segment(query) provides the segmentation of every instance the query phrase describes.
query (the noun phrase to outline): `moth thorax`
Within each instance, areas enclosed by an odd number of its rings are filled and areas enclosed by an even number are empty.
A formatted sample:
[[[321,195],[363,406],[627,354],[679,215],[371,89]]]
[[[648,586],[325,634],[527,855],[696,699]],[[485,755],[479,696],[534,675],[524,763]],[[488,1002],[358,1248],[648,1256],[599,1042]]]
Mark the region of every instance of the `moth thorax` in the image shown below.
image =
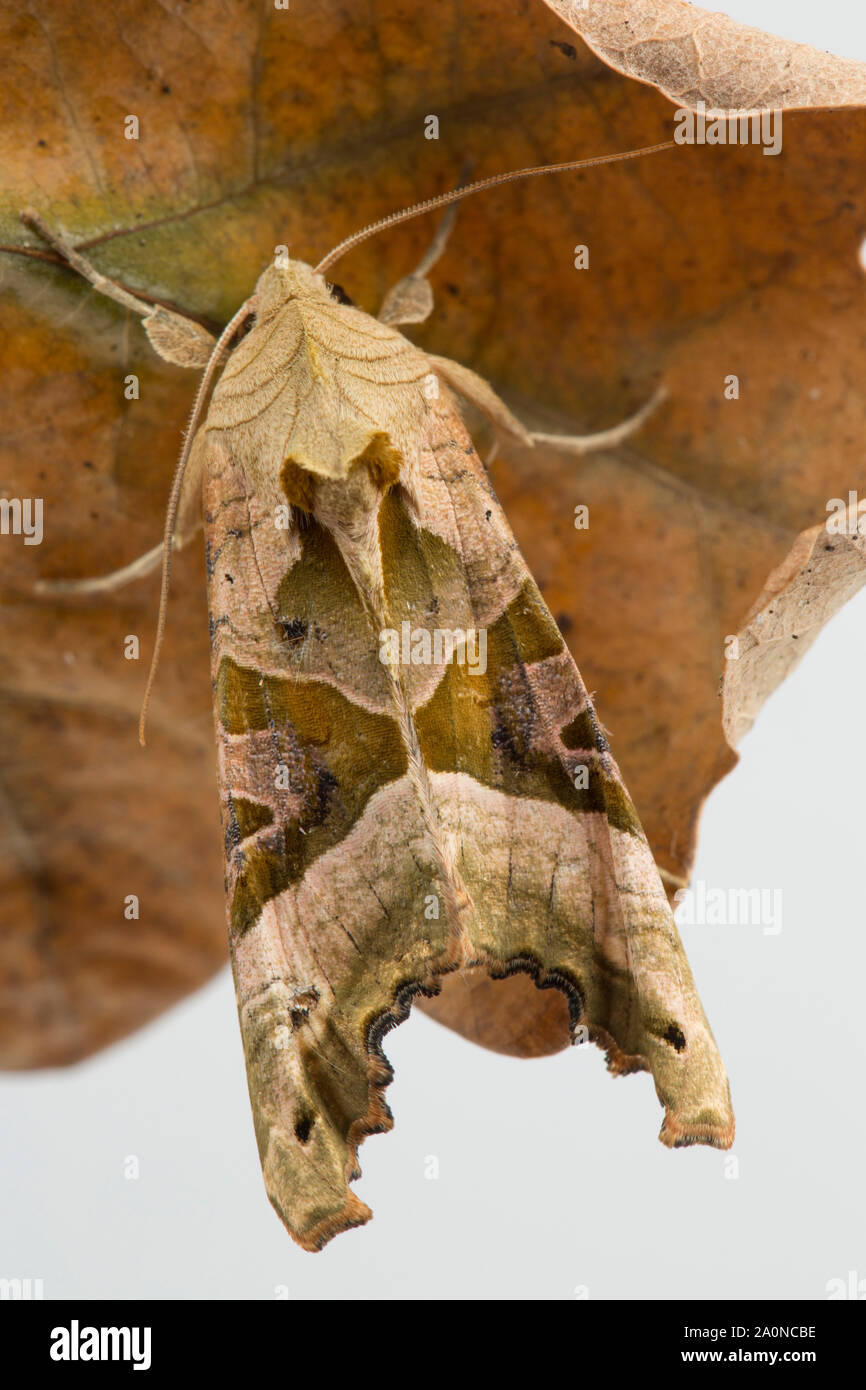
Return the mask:
[[[283,264],[271,264],[260,276],[255,291],[257,321],[265,320],[285,304],[295,298],[322,299],[330,303],[331,297],[324,277],[315,273],[311,267],[303,262],[289,259]]]
[[[402,458],[386,433],[375,433],[361,453],[350,461],[343,476],[320,472],[310,463],[302,463],[291,457],[285,459],[280,472],[280,484],[287,499],[293,507],[308,514],[319,515],[323,508],[332,511],[335,507],[345,511],[345,517],[377,510],[383,494],[399,480]]]

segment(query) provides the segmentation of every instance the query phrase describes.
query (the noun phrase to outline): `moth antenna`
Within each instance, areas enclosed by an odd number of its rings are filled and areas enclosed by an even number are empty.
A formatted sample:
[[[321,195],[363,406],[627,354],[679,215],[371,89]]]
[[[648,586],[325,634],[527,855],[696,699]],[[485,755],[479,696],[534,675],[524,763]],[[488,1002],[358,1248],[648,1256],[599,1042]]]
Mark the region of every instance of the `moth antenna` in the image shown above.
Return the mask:
[[[159,661],[165,631],[174,531],[182,485],[193,442],[199,425],[205,401],[215,373],[235,332],[255,308],[255,296],[244,302],[223,330],[215,345],[198,387],[183,445],[173,477],[166,513],[162,546],[162,571],[160,600],[154,648],[141,709],[139,724],[139,741],[142,747],[146,745],[146,719]]]
[[[388,228],[462,199],[480,191],[506,183],[540,175],[570,171],[637,158],[674,147],[675,141],[669,141],[624,152],[541,166],[535,166],[491,176],[420,202],[371,224],[347,237],[325,256],[315,268],[316,272],[322,274],[348,251],[369,238]]]

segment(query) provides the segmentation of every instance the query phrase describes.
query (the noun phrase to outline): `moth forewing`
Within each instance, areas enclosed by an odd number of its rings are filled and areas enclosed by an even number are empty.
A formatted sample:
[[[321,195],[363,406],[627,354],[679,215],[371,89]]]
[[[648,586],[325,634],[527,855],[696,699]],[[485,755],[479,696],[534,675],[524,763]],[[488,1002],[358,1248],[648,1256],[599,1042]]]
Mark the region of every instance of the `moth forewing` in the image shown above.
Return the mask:
[[[332,300],[324,280],[299,262],[266,271],[257,288],[258,321],[231,356],[213,396],[205,427],[204,503],[212,641],[212,666],[227,863],[227,900],[232,957],[254,1119],[268,1193],[295,1240],[310,1250],[371,1214],[350,1190],[360,1139],[393,1123],[382,1093],[391,1073],[378,1045],[385,1030],[405,1014],[414,993],[435,992],[444,974],[481,965],[497,976],[519,970],[566,993],[572,1021],[605,1047],[613,1071],[650,1070],[666,1113],[660,1137],[668,1144],[730,1144],[733,1132],[728,1085],[648,846],[573,661],[530,575],[435,363],[393,328]]]
[[[160,614],[140,733],[163,632],[175,518],[187,534],[190,496],[202,477],[230,944],[253,1113],[268,1194],[296,1241],[311,1250],[371,1214],[350,1189],[363,1136],[393,1123],[382,1093],[391,1075],[379,1042],[419,993],[434,994],[448,974],[485,970],[497,978],[520,972],[566,995],[571,1023],[606,1048],[612,1071],[650,1070],[665,1112],[660,1138],[669,1145],[730,1145],[734,1133],[728,1086],[654,862],[578,671],[524,563],[445,383],[470,400],[523,448],[552,437],[531,435],[476,373],[417,349],[392,325],[422,320],[432,300],[419,283],[444,244],[443,228],[420,266],[385,303],[384,323],[336,302],[319,272],[372,233],[495,184],[665,150],[669,142],[650,149],[497,175],[405,210],[352,235],[313,269],[297,261],[269,268],[213,347],[201,330],[111,284],[33,213],[24,218],[97,288],[141,314],[155,350],[182,366],[207,364],[174,481],[166,521]],[[554,441],[577,453],[622,442],[657,404],[659,393],[634,417],[598,435]],[[201,431],[195,432],[212,381],[238,328],[254,311],[255,324],[224,367]],[[154,553],[97,582],[100,591],[128,582],[153,566]]]

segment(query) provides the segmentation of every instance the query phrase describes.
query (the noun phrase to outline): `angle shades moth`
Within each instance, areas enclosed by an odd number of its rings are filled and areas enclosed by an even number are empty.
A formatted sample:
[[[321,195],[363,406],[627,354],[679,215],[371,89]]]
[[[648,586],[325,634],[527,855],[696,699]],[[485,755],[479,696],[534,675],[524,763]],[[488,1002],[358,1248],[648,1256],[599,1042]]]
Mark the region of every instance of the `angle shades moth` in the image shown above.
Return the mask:
[[[426,318],[434,305],[426,271],[445,247],[451,210],[422,264],[394,288],[376,318],[344,300],[323,276],[339,255],[378,230],[509,179],[635,156],[636,152],[497,176],[416,206],[352,235],[314,269],[280,251],[216,343],[202,329],[109,283],[32,212],[23,218],[97,288],[141,315],[154,350],[180,366],[205,368],[169,501],[164,542],[125,570],[101,579],[42,585],[45,592],[112,588],[164,566],[157,639],[142,714],[141,738],[164,626],[172,548],[196,532],[198,496],[204,528],[230,947],[255,1128],[268,1196],[294,1239],[310,1251],[372,1214],[351,1189],[361,1139],[392,1127],[384,1092],[391,1075],[380,1041],[419,995],[434,995],[450,974],[483,969],[496,979],[518,972],[566,996],[571,1024],[604,1048],[613,1073],[649,1070],[665,1112],[660,1137],[670,1147],[701,1143],[729,1148],[734,1133],[728,1083],[648,844],[580,675],[517,547],[461,417],[460,398],[475,404],[498,432],[529,448],[542,439],[577,453],[617,443],[639,427],[656,401],[604,434],[581,439],[531,435],[485,381],[460,364],[426,354],[398,329]]]

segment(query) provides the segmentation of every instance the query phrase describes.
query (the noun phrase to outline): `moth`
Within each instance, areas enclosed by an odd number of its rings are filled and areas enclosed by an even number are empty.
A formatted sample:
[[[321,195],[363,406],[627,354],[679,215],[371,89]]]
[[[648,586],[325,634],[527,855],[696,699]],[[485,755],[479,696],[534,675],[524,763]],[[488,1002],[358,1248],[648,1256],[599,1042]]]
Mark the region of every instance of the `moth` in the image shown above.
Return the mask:
[[[576,666],[518,549],[461,417],[461,399],[478,407],[499,434],[530,448],[549,437],[529,433],[487,383],[463,365],[427,354],[399,330],[428,316],[433,298],[426,272],[445,246],[445,223],[421,265],[391,292],[377,318],[342,300],[323,274],[344,251],[381,229],[509,179],[634,156],[637,152],[496,176],[407,209],[350,237],[314,268],[283,254],[270,265],[216,344],[198,325],[141,301],[105,279],[33,213],[23,218],[96,287],[140,314],[156,351],[183,366],[206,366],[172,489],[163,544],[112,577],[42,586],[61,591],[115,587],[163,565],[163,586],[149,697],[164,628],[171,550],[195,531],[199,495],[206,544],[213,692],[225,850],[229,941],[254,1122],[268,1196],[294,1239],[309,1251],[372,1215],[352,1189],[361,1139],[393,1125],[383,1092],[392,1075],[380,1045],[386,1030],[406,1017],[414,996],[435,994],[448,974],[484,967],[494,979],[520,972],[566,996],[574,1039],[580,1030],[605,1049],[613,1073],[649,1070],[665,1112],[660,1137],[667,1146],[731,1146],[733,1125],[728,1083],[647,841]],[[653,404],[602,435],[554,440],[575,453],[619,442],[641,424]]]

